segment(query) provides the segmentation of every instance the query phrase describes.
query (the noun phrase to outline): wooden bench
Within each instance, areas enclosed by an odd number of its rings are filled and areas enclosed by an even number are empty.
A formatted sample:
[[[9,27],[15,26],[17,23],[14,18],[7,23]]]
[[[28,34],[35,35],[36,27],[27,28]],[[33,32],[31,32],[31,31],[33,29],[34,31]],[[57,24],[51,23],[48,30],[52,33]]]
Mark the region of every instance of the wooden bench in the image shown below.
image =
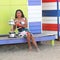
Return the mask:
[[[42,27],[40,22],[30,22],[29,25],[29,29],[30,31],[33,35],[35,39],[35,40],[39,42],[40,41],[47,41],[51,40],[51,43],[53,47],[54,45],[54,41],[56,37],[54,36],[56,35],[47,35],[43,33],[42,35],[41,31]],[[14,38],[2,37],[4,38],[0,38],[0,45],[9,44],[13,44],[22,43],[26,43],[28,41],[24,38]]]

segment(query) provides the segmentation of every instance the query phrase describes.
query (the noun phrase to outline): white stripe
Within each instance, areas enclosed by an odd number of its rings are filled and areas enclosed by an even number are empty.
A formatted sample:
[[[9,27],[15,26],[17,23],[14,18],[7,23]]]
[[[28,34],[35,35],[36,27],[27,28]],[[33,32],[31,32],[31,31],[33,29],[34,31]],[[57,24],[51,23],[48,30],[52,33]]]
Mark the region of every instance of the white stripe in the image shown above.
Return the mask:
[[[42,10],[41,7],[43,6],[39,5],[41,6],[28,6],[28,10],[33,9],[30,11],[35,10]]]
[[[57,17],[43,17],[42,19],[42,23],[46,23],[51,24],[49,23],[53,24],[57,24]]]
[[[42,16],[42,7],[40,6],[29,6],[28,9],[28,17],[38,17]]]
[[[40,18],[28,18],[28,21],[31,22],[41,22],[42,18],[43,17],[38,17]]]
[[[60,9],[60,1],[59,3],[59,11]]]
[[[40,14],[42,10],[42,6],[29,6],[28,9],[28,13],[36,13],[40,12]]]
[[[42,34],[46,34],[46,36],[49,35],[55,35],[57,40],[58,36],[58,32],[56,31],[43,31]]]
[[[31,22],[42,21],[42,6],[29,6],[28,9],[28,18],[29,22]]]
[[[57,3],[55,2],[52,2],[48,3],[43,3],[42,5],[42,9],[45,10],[57,10]]]
[[[30,14],[29,13],[28,18],[36,18],[34,17],[38,18],[41,17],[41,14]]]
[[[38,12],[36,10],[35,14],[34,12],[29,13],[31,12],[28,12],[28,17],[38,17],[42,16],[42,11]]]
[[[59,33],[56,31],[43,31],[43,33],[53,35]]]
[[[59,25],[60,23],[60,16],[59,18]]]
[[[42,14],[42,10],[37,11],[37,10],[31,12],[30,10],[28,13],[29,15],[32,14],[30,15],[35,14],[39,14],[37,15],[41,14],[40,15]]]

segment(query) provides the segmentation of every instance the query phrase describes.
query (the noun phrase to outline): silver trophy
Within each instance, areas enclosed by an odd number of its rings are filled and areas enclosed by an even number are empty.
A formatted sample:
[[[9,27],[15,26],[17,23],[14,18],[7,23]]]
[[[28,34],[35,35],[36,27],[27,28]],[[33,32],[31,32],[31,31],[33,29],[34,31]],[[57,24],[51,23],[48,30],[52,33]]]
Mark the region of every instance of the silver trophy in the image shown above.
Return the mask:
[[[11,38],[15,38],[16,36],[16,35],[14,31],[10,31],[9,34],[10,39]],[[15,25],[14,19],[11,18],[10,22],[9,20],[9,25],[10,25],[12,29],[14,24]]]

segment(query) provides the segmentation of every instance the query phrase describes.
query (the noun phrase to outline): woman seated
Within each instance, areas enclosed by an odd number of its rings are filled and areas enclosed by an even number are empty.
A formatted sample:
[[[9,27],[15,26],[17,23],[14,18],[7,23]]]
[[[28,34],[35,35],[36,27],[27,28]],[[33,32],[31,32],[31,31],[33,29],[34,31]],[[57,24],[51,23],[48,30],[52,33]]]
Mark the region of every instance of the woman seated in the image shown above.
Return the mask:
[[[27,28],[28,26],[27,20],[24,15],[22,11],[23,10],[18,9],[17,11],[16,9],[15,17],[15,21],[14,19],[15,25],[13,25],[13,29],[12,27],[11,31],[15,31],[16,27],[18,30],[18,32],[23,33],[21,32],[25,31],[24,34],[26,37],[28,44],[29,50],[31,50],[32,49],[31,42],[30,42],[31,40],[33,44],[36,48],[38,51],[38,47],[36,41],[35,42],[34,38]]]

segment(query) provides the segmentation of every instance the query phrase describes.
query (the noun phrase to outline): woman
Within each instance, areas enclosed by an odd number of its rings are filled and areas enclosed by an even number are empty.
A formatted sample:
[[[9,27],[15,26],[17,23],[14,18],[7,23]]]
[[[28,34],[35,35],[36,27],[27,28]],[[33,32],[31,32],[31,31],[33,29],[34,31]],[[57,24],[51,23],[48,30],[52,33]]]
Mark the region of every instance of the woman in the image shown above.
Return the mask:
[[[37,44],[32,35],[28,30],[27,28],[28,26],[27,21],[22,11],[23,10],[18,9],[17,11],[16,9],[15,17],[15,21],[14,19],[15,23],[15,24],[11,30],[11,31],[15,31],[16,27],[18,28],[18,32],[20,32],[25,31],[26,33],[26,38],[28,43],[29,49],[30,51],[32,49],[30,40],[32,40],[33,45],[37,48],[38,51],[38,47]],[[24,22],[25,23],[21,24],[22,20]]]

